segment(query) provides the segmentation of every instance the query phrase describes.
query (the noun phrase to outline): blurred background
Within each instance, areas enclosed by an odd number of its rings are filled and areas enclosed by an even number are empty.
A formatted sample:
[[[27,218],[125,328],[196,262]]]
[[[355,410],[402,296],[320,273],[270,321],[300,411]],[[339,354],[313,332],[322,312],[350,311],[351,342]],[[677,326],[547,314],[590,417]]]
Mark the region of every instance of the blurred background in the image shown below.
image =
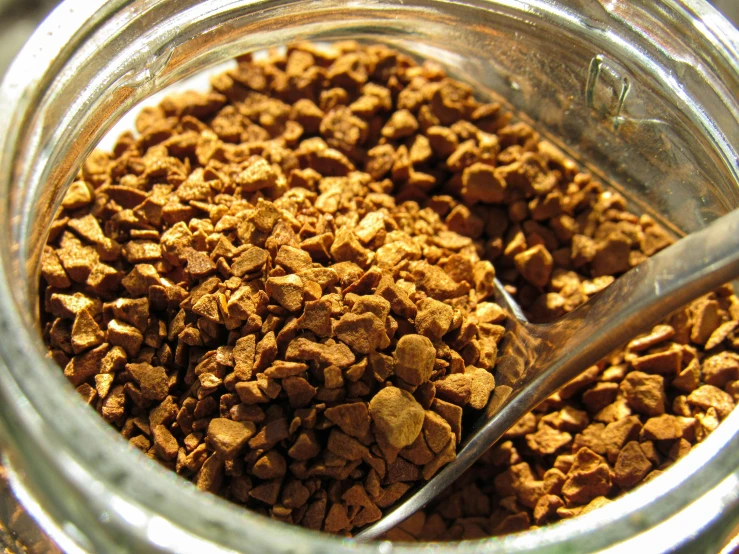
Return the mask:
[[[729,18],[733,22],[735,26],[739,27],[739,0],[716,0],[711,2]]]
[[[0,0],[0,36],[3,42],[3,47],[0,51],[0,76],[2,76],[15,55],[40,21],[58,4],[60,0]],[[708,0],[723,13],[739,28],[739,0]]]
[[[2,76],[17,52],[21,48],[36,26],[59,2],[58,0],[0,0],[0,35],[3,41],[3,46],[0,50],[0,76]]]

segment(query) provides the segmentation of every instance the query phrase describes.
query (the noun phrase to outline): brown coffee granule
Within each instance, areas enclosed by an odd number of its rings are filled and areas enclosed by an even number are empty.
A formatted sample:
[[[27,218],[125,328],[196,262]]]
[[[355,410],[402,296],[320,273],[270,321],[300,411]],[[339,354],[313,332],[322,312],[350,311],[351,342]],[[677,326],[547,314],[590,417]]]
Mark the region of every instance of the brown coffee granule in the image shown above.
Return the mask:
[[[478,102],[467,85],[448,78],[440,68],[384,47],[342,42],[325,49],[302,43],[260,61],[243,55],[236,68],[212,79],[213,92],[176,94],[139,114],[136,132],[121,135],[112,153],[96,152],[87,159],[63,201],[41,261],[46,340],[52,356],[84,398],[134,446],[206,490],[283,521],[342,534],[377,520],[418,480],[428,479],[455,457],[464,423],[506,387],[496,388],[493,372],[507,314],[493,301],[493,277],[497,274],[534,322],[548,322],[562,316],[610,284],[615,277],[671,243],[669,235],[649,217],[630,214],[621,195],[608,190],[525,123],[515,123],[499,102]],[[739,302],[727,285],[697,301],[588,370],[522,420],[439,500],[387,534],[393,540],[455,540],[516,532],[590,511],[662,472],[720,424],[739,397]]]

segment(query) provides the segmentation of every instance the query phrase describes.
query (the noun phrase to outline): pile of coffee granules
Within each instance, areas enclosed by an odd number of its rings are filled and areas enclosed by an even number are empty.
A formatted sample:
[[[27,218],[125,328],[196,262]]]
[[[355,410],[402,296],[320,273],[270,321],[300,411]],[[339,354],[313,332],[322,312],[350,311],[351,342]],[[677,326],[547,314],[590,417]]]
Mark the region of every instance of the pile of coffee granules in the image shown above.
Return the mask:
[[[422,65],[386,47],[343,42],[327,49],[301,43],[261,61],[242,56],[236,68],[212,79],[213,92],[177,94],[138,115],[137,134],[123,134],[111,153],[96,152],[87,160],[65,198],[41,260],[49,352],[84,399],[136,447],[206,490],[283,521],[345,535],[377,519],[417,481],[429,478],[453,458],[462,433],[462,420],[484,407],[495,385],[492,373],[507,314],[492,300],[494,268],[534,322],[552,321],[575,307],[671,241],[652,219],[627,212],[623,197],[606,189],[524,123],[515,123],[499,104],[475,101],[471,89],[429,62]],[[733,407],[739,391],[739,339],[736,334],[739,304],[728,285],[703,298],[592,368],[521,421],[436,503],[387,534],[394,540],[455,540],[508,533],[571,517],[600,505],[660,473],[715,428]]]

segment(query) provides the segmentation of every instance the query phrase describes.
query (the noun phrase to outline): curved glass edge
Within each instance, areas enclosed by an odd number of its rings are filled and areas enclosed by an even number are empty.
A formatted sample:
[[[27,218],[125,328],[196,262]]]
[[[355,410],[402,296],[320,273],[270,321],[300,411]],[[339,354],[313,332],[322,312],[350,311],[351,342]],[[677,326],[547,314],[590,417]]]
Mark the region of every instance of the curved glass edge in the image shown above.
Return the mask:
[[[543,529],[539,531],[494,541],[487,541],[483,543],[454,546],[458,549],[479,552],[484,543],[484,550],[491,552],[516,551],[520,552],[530,551],[532,547],[539,547],[547,545],[552,546],[563,540],[567,540],[562,534],[572,537],[587,539],[583,534],[575,532],[582,527],[587,527],[586,522],[590,523],[591,531],[587,532],[592,535],[593,531],[604,525],[616,523],[625,516],[624,509],[627,514],[650,505],[646,500],[654,500],[652,495],[663,496],[669,494],[675,483],[657,487],[658,479],[653,484],[645,485],[644,489],[637,491],[628,497],[620,500],[618,509],[606,507],[595,513],[584,516],[576,521],[563,523],[551,528]],[[18,90],[18,85],[26,86],[22,77],[23,69],[29,71],[29,79],[27,84],[32,85],[38,82],[38,76],[43,76],[56,60],[52,55],[47,58],[48,65],[44,65],[42,55],[29,54],[29,48],[25,49],[11,72],[13,76],[9,84],[7,78],[0,89],[0,97],[4,100],[9,98],[13,99],[12,107],[20,110],[11,112],[10,108],[5,108],[5,114],[0,110],[0,116],[11,113],[15,116],[4,120],[19,126],[19,118],[15,117],[20,112],[21,115],[26,114],[31,104],[29,100],[34,97],[27,95],[29,88],[20,91],[19,96],[12,93]],[[20,374],[20,368],[15,364],[35,349],[31,341],[27,341],[28,337],[19,337],[18,345],[14,348],[10,347],[3,347],[2,356],[13,365],[11,371],[4,371],[2,388],[7,392],[9,388],[5,379],[15,380]],[[331,545],[332,551],[337,551],[334,547],[344,550],[343,546],[353,551],[360,547],[340,540],[332,539],[296,529],[291,529],[289,534],[296,540],[295,544],[304,541],[305,546],[320,548],[322,546]],[[166,486],[160,489],[165,492],[173,494],[183,499],[191,500],[197,497],[198,503],[206,500],[198,493],[192,494],[176,482],[173,488],[171,478]],[[32,421],[33,417],[25,417],[29,414],[22,414],[25,420],[19,422],[19,431],[34,427],[39,431],[37,439],[43,437],[45,433],[54,431],[54,427],[47,427],[45,422],[37,421]],[[14,148],[16,135],[2,133],[6,140],[1,143],[0,155],[6,160],[13,159],[16,153],[12,151]],[[4,216],[9,217],[7,210],[10,198],[8,186],[11,181],[8,177],[10,172],[10,166],[5,170],[6,165],[1,167],[0,171],[3,171],[4,188],[0,190],[2,194],[3,204],[0,208],[5,211]],[[99,11],[91,10],[97,19],[95,23],[90,23],[92,16],[88,20],[88,25],[93,26],[106,18],[108,14],[116,13],[115,8],[125,3],[121,2],[113,7],[104,7]],[[285,532],[285,526],[278,523],[276,528],[273,523],[261,518],[255,521],[248,522],[239,517],[240,521],[253,525],[262,525]],[[0,324],[5,332],[12,333],[13,327],[8,327],[9,324],[23,325],[22,321],[10,314],[8,318]],[[80,406],[75,406],[73,401],[73,406],[69,406],[67,411],[74,413],[80,421],[89,417],[89,413]],[[163,472],[159,472],[153,466],[142,469],[143,478],[163,478]],[[12,294],[12,288],[10,284],[10,276],[3,269],[2,278],[2,292],[6,294]],[[681,466],[677,465],[671,469],[671,473],[679,467],[688,468],[681,473],[690,478],[695,472],[698,459],[693,463]],[[236,512],[223,502],[218,501],[212,506],[215,511],[224,510],[222,514],[228,513],[231,518]],[[91,438],[108,441],[113,433],[101,434],[106,431],[100,426],[92,434]],[[140,461],[123,449],[116,448],[116,455],[138,464]],[[712,446],[726,444],[728,448],[728,441],[732,435],[725,436],[715,435],[716,439],[711,442]],[[73,469],[85,473],[87,469],[67,467],[62,473],[72,481]],[[62,23],[55,19],[56,12],[46,21],[52,30]],[[74,396],[66,390],[58,400],[63,404],[71,400]],[[737,418],[733,418],[731,427],[728,419],[719,429],[726,429],[729,434],[729,428],[735,428]],[[714,454],[719,454],[713,447],[707,458],[703,455],[703,464],[711,459],[715,461]],[[19,389],[14,392],[14,402],[20,401],[22,396]],[[184,505],[180,507],[183,513],[193,513],[192,508]],[[33,60],[34,64],[30,66],[22,67],[22,62]],[[35,399],[29,397],[25,399],[30,405],[35,405]],[[398,551],[414,550],[412,548],[396,547]],[[376,547],[361,547],[365,551],[372,551]],[[6,250],[3,254],[6,262],[10,262]],[[78,31],[68,33],[68,36],[78,36]],[[125,490],[119,491],[122,498],[127,496]],[[631,501],[631,508],[625,507],[627,499]],[[388,550],[384,545],[379,545],[377,549]],[[707,446],[704,450],[708,451],[708,445],[713,436],[703,446]],[[613,512],[610,518],[606,517],[608,511]],[[542,540],[535,543],[531,542],[536,538]],[[12,402],[3,403],[7,408]],[[62,446],[63,440],[58,444],[52,446]],[[2,130],[6,131],[14,127],[11,126]],[[722,466],[720,470],[725,471],[726,467]],[[30,349],[24,351],[24,347],[30,347]],[[83,4],[81,1],[73,4]],[[636,501],[637,497],[642,502]],[[28,68],[38,69],[34,71]],[[734,447],[738,445],[731,443]],[[74,462],[68,461],[70,465]],[[544,540],[545,536],[549,539]],[[0,121],[4,119],[0,117]]]

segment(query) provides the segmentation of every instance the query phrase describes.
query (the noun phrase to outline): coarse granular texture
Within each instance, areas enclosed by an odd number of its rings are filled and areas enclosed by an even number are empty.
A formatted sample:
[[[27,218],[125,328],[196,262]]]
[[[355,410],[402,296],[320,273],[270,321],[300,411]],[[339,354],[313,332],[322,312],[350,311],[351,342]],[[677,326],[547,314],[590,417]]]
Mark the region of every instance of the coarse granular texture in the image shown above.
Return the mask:
[[[52,356],[81,395],[134,446],[209,491],[286,522],[343,534],[375,521],[417,481],[427,479],[452,459],[463,432],[461,418],[483,408],[495,386],[492,373],[507,314],[492,301],[494,268],[534,322],[553,321],[610,284],[614,278],[670,243],[668,234],[647,216],[633,216],[620,195],[607,190],[528,126],[514,122],[498,103],[480,103],[467,85],[450,79],[433,63],[420,64],[388,48],[344,42],[325,50],[303,43],[259,61],[245,55],[236,68],[212,79],[213,92],[179,94],[140,112],[136,135],[124,133],[110,153],[94,152],[65,197],[42,258],[46,338]],[[694,303],[583,374],[514,427],[436,503],[387,534],[394,540],[450,540],[503,534],[571,517],[600,505],[658,474],[714,429],[733,407],[739,391],[738,302],[728,285]]]
[[[590,511],[662,473],[717,427],[739,401],[739,338],[733,334],[739,320],[739,304],[730,287],[725,286],[672,315],[667,322],[652,329],[585,372],[519,422],[425,512],[419,512],[388,533],[387,538],[400,541],[473,539],[531,529]]]

